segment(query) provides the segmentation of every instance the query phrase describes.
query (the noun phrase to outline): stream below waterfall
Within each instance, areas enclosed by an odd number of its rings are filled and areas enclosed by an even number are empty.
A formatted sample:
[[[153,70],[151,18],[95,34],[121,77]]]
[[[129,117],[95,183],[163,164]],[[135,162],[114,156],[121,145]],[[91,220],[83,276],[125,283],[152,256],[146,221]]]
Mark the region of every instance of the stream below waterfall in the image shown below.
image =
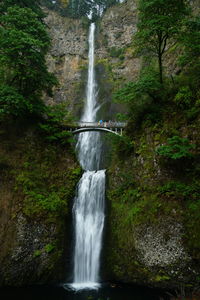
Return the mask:
[[[163,292],[152,289],[134,286],[125,285],[121,285],[117,287],[105,286],[97,290],[81,290],[81,292],[75,292],[71,290],[66,290],[61,287],[57,286],[37,286],[22,288],[8,288],[0,289],[0,299],[5,300],[14,300],[18,299],[23,300],[170,300],[169,296]]]

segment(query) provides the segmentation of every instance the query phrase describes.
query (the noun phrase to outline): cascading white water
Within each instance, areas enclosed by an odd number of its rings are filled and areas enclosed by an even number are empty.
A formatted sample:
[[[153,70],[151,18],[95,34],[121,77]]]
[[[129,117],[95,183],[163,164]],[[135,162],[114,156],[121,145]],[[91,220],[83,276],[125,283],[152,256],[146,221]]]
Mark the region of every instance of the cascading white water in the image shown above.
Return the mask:
[[[105,170],[101,170],[97,172],[93,171],[88,171],[83,174],[78,186],[78,194],[73,208],[76,219],[76,239],[75,244],[74,267],[74,280],[73,287],[77,289],[88,288],[96,288],[100,285],[98,283],[99,269],[99,259],[102,241],[102,235],[104,223],[104,208],[105,186]]]
[[[100,167],[101,144],[100,133],[96,132],[88,132],[84,133],[80,133],[78,141],[76,147],[80,164],[81,164],[84,170],[98,170]],[[95,73],[94,66],[94,44],[95,24],[91,22],[89,33],[89,50],[88,59],[89,63],[88,70],[87,93],[87,96],[83,114],[81,120],[81,121],[86,122],[92,122],[96,121],[96,115],[99,108],[96,101],[97,92],[96,91]]]
[[[102,242],[102,238],[104,223],[104,217],[105,179],[105,170],[99,170],[101,158],[101,145],[100,134],[96,132],[86,132],[80,134],[78,140],[76,148],[80,163],[85,171],[78,185],[77,192],[73,208],[75,232],[74,266],[74,275],[73,282],[70,286],[74,289],[77,290],[89,288],[90,289],[98,288],[100,257]],[[96,116],[98,109],[96,101],[96,89],[94,63],[94,46],[95,24],[91,22],[89,33],[89,53],[88,57],[89,61],[87,91],[87,99],[83,115],[81,120],[89,122],[96,121]]]

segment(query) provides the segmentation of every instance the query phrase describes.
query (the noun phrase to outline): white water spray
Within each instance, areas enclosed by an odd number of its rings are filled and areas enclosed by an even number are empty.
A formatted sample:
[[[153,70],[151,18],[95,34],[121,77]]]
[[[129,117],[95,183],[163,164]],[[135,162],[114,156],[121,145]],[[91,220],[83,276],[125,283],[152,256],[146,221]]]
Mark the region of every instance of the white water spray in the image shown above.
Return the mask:
[[[73,211],[75,231],[74,267],[73,282],[70,286],[75,290],[86,289],[94,289],[99,287],[99,278],[100,258],[102,243],[102,237],[105,217],[104,213],[105,183],[105,170],[99,170],[101,158],[101,146],[100,133],[94,132],[80,133],[76,148],[78,155],[79,161],[85,171],[78,185],[77,191],[77,195],[74,202]],[[91,122],[96,121],[96,115],[98,110],[98,106],[96,100],[96,88],[94,64],[94,46],[95,24],[91,22],[89,33],[89,53],[88,57],[89,61],[87,91],[87,99],[83,115],[81,121]]]

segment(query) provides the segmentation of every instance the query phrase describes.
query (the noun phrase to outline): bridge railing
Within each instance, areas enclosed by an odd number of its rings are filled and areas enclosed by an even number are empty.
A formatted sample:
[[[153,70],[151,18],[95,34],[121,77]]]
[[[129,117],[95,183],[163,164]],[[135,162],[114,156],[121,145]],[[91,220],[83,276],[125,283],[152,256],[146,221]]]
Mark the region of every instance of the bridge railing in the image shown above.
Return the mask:
[[[127,124],[126,122],[122,122],[108,121],[101,121],[97,122],[76,122],[76,126],[82,128],[89,128],[100,127],[117,128],[124,128]]]

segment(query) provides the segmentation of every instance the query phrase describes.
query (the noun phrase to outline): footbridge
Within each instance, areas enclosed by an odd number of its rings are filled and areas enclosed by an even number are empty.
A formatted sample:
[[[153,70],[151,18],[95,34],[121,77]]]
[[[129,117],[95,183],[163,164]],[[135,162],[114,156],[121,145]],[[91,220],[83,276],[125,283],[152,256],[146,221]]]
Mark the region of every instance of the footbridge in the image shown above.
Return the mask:
[[[77,122],[71,126],[70,126],[69,130],[74,134],[78,134],[83,132],[92,131],[109,132],[118,135],[122,136],[123,135],[123,131],[127,124],[126,122],[122,122],[104,121],[101,121],[97,122]]]

